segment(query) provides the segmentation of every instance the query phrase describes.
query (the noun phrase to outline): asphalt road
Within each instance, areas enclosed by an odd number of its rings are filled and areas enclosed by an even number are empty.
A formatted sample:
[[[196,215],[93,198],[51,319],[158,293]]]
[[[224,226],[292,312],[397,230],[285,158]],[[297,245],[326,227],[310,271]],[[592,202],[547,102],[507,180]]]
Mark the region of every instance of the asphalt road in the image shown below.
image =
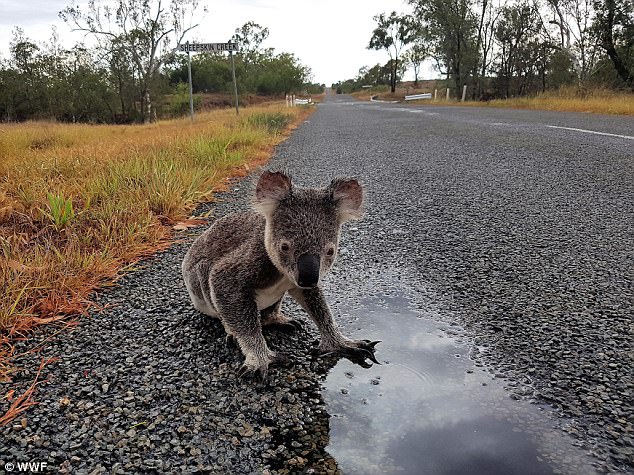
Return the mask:
[[[634,462],[634,371],[634,301],[632,288],[634,240],[634,118],[506,109],[365,103],[338,96],[323,104],[307,129],[296,135],[308,174],[316,177],[339,173],[357,175],[369,184],[368,234],[354,246],[364,251],[355,255],[363,267],[370,255],[379,268],[397,270],[399,279],[430,294],[441,319],[456,319],[487,352],[474,356],[487,362],[496,370],[531,379],[537,398],[548,401],[571,420],[569,431],[587,442],[613,470],[632,470]]]
[[[343,96],[329,96],[313,115],[282,144],[267,168],[287,170],[300,185],[326,185],[334,175],[358,176],[367,189],[365,220],[346,226],[338,262],[323,286],[345,333],[381,338],[380,331],[408,334],[418,319],[442,324],[448,339],[458,337],[479,370],[489,371],[508,387],[504,411],[524,411],[522,399],[548,402],[562,418],[558,425],[573,435],[581,451],[589,453],[595,470],[628,473],[634,468],[633,334],[632,255],[633,246],[634,118],[499,109],[365,103]],[[39,460],[72,473],[263,473],[298,473],[312,466],[314,473],[333,473],[346,464],[331,457],[337,450],[328,427],[336,426],[321,385],[334,364],[308,355],[316,333],[309,323],[298,335],[267,334],[271,347],[289,350],[296,365],[272,370],[270,388],[257,388],[234,377],[242,359],[236,351],[225,347],[222,327],[193,311],[180,277],[180,263],[189,243],[199,231],[182,233],[184,241],[149,261],[122,280],[120,287],[99,294],[106,310],[83,320],[74,331],[47,342],[40,355],[62,357],[43,371],[49,382],[38,391],[46,397],[25,418],[1,430],[0,464]],[[256,174],[238,183],[217,202],[199,208],[216,216],[247,207]],[[383,299],[384,331],[363,313],[368,298],[389,294],[406,295],[411,308],[397,319],[395,299]],[[390,374],[388,338],[376,353]],[[563,459],[552,462],[559,472],[578,473]],[[16,376],[26,384],[34,375],[31,367]],[[302,318],[299,308],[287,302],[285,312]],[[462,373],[473,374],[472,363],[461,362]],[[545,465],[538,473],[554,473]]]

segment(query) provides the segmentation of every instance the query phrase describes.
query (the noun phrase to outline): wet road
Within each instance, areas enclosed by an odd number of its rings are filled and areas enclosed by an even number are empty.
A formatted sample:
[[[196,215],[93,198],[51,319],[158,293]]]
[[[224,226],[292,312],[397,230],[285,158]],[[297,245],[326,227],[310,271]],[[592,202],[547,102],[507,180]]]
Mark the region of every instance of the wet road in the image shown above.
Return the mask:
[[[593,473],[597,471],[629,471],[632,466],[632,291],[634,118],[483,108],[417,106],[363,102],[332,94],[281,149],[269,168],[284,167],[302,184],[321,184],[334,175],[357,175],[367,186],[366,220],[348,227],[336,273],[324,284],[328,292],[337,295],[342,328],[358,337],[385,340],[379,352],[385,364],[367,372],[341,361],[326,379],[324,395],[331,418],[329,450],[345,473]]]

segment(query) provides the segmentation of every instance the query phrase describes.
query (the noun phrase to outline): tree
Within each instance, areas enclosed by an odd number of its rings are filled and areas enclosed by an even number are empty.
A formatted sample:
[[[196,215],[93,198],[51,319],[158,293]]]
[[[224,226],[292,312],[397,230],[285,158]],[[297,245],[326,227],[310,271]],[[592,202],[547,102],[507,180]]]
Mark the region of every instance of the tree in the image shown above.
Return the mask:
[[[631,0],[594,0],[595,18],[593,26],[597,40],[610,59],[618,75],[628,87],[634,89],[634,5]]]
[[[169,0],[168,6],[161,0],[89,0],[87,12],[82,10],[77,4],[73,3],[60,12],[60,16],[65,22],[73,24],[75,31],[83,31],[99,40],[99,46],[108,57],[129,55],[139,87],[142,104],[142,115],[144,123],[152,120],[152,83],[172,49],[181,42],[186,33],[197,26],[190,23],[198,6],[198,0]]]
[[[592,0],[545,0],[553,15],[553,19],[547,22],[559,28],[559,46],[563,53],[557,55],[559,61],[565,61],[564,54],[569,55],[571,60],[575,62],[575,67],[579,80],[583,82],[587,77],[594,64],[595,43],[591,34],[591,28],[593,13]]]
[[[393,72],[392,69],[392,64],[389,62],[384,65],[378,64],[370,68],[361,68],[357,77],[357,82],[360,86],[367,85],[371,85],[375,86],[380,85],[391,85],[391,80]]]
[[[504,6],[501,10],[501,14],[495,32],[495,37],[499,44],[498,67],[498,77],[501,85],[500,89],[506,98],[516,94],[522,95],[529,91],[533,79],[537,76],[536,67],[540,64],[539,55],[543,50],[536,38],[540,28],[538,15],[535,6],[524,0],[520,3]]]
[[[269,29],[261,26],[253,21],[249,21],[240,27],[236,29],[234,34],[231,39],[234,42],[238,43],[240,50],[238,54],[241,57],[244,64],[245,73],[248,73],[249,66],[254,63],[258,62],[259,57],[262,53],[260,49],[261,45],[269,36]]]
[[[430,55],[429,37],[425,28],[419,28],[414,35],[410,49],[404,55],[405,62],[411,66],[414,71],[415,81],[414,80],[415,85],[418,85],[418,78],[422,64]]]
[[[267,58],[260,67],[261,71],[258,80],[256,90],[259,94],[270,95],[278,94],[282,95],[302,90],[304,83],[308,81],[311,75],[310,69],[300,64],[297,58],[292,53],[283,53]]]
[[[392,68],[390,85],[392,94],[394,93],[396,86],[399,62],[399,57],[404,47],[411,42],[415,31],[414,28],[413,19],[408,15],[399,15],[393,11],[388,17],[383,13],[372,18],[377,22],[377,26],[374,30],[367,49],[373,49],[378,50],[385,49],[388,53],[390,57]]]
[[[37,45],[23,35],[22,30],[16,29],[10,46],[11,58],[0,67],[0,116],[7,121],[45,118],[73,122],[79,121],[100,122],[111,120],[113,116],[113,96],[109,87],[106,70],[99,68],[88,50],[79,44],[70,50],[62,49],[54,29],[50,42]]]
[[[574,22],[574,28],[569,28],[575,40],[573,50],[578,57],[576,67],[579,78],[582,82],[586,80],[595,63],[596,51],[597,50],[591,34],[592,18],[594,13],[591,0],[570,0],[568,4],[568,11]]]
[[[445,68],[446,75],[453,80],[456,97],[460,95],[462,87],[466,83],[476,64],[478,52],[476,45],[476,30],[477,20],[472,9],[472,0],[407,0],[414,7],[414,11],[420,25],[426,25],[433,48],[433,55],[440,65]]]

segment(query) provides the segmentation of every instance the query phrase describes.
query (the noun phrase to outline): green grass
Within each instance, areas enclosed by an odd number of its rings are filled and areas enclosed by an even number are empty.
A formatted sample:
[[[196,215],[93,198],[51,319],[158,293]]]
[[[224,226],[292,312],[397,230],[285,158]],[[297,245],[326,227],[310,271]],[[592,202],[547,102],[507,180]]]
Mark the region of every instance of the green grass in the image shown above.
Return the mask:
[[[292,116],[286,113],[278,112],[271,113],[266,112],[254,114],[247,118],[245,122],[251,126],[266,129],[269,133],[278,134],[291,122]]]

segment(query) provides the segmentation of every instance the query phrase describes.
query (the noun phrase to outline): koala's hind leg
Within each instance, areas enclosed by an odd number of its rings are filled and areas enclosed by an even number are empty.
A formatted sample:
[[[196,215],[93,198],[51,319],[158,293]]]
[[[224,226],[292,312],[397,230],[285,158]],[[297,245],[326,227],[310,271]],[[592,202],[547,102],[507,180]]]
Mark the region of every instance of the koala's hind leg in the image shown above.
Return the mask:
[[[368,363],[364,363],[366,358],[373,362],[379,364],[374,355],[375,345],[380,341],[360,340],[353,340],[346,337],[339,331],[322,292],[320,288],[305,289],[297,288],[289,291],[290,295],[296,300],[315,322],[320,333],[321,339],[319,350],[322,353],[337,353],[347,357],[363,366],[372,366]]]
[[[211,290],[205,279],[201,279],[198,275],[194,274],[189,276],[185,280],[186,287],[194,308],[202,313],[215,318],[219,318],[219,314],[211,298]],[[209,298],[204,298],[206,293]]]
[[[271,306],[261,310],[260,313],[263,328],[264,327],[272,326],[291,331],[301,328],[301,323],[284,315],[281,311],[281,305],[283,297],[281,299]]]
[[[285,355],[277,354],[269,349],[263,335],[259,312],[255,301],[247,295],[243,295],[239,292],[229,292],[221,294],[216,294],[215,302],[220,313],[220,317],[227,334],[233,336],[245,358],[244,364],[238,372],[239,376],[252,375],[258,376],[262,381],[266,380],[269,364],[286,361]]]

